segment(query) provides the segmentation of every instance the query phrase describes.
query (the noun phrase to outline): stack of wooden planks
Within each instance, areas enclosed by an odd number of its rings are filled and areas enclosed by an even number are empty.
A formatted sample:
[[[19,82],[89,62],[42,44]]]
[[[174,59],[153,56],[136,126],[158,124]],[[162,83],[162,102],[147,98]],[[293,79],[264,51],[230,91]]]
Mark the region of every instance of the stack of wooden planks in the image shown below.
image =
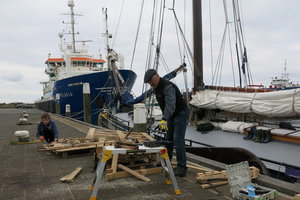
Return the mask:
[[[52,151],[56,153],[62,153],[63,157],[65,157],[67,152],[90,149],[96,152],[96,156],[99,160],[102,150],[103,146],[114,146],[118,148],[126,148],[137,149],[138,146],[143,144],[144,142],[155,141],[155,139],[145,133],[141,132],[133,132],[131,131],[127,132],[116,130],[112,130],[100,128],[98,129],[90,128],[87,133],[86,137],[82,138],[63,138],[52,144],[45,144],[41,150],[47,150]],[[133,151],[132,153],[120,154],[113,155],[112,159],[107,162],[106,177],[108,181],[113,179],[131,176],[135,176],[140,179],[148,182],[151,180],[144,175],[148,174],[162,172],[162,167],[153,167],[159,160],[159,155],[154,153],[148,154],[139,151],[135,152]],[[151,166],[150,168],[147,166]]]
[[[81,150],[85,150],[90,149],[95,150],[96,147],[100,149],[99,153],[101,151],[101,147],[110,145],[115,146],[118,144],[123,144],[119,147],[126,147],[126,145],[135,145],[142,144],[146,141],[155,141],[155,139],[145,133],[137,132],[130,132],[130,133],[117,130],[102,129],[90,128],[85,138],[61,138],[56,142],[49,144],[45,144],[40,151],[48,150],[57,153],[62,153]]]
[[[226,184],[228,184],[227,170],[223,170],[221,171],[209,171],[202,173],[197,173],[197,180],[201,185],[202,188],[207,188],[214,187]],[[250,168],[249,166],[250,177],[253,179],[258,177],[259,175],[259,169],[255,167],[251,166]]]

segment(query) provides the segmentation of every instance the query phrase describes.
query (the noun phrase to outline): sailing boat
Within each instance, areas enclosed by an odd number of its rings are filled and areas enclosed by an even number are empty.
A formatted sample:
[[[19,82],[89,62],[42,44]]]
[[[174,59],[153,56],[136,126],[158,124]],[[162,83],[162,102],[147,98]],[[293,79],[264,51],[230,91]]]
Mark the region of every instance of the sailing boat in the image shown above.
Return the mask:
[[[50,53],[46,62],[47,66],[45,72],[50,77],[48,81],[42,82],[43,86],[43,97],[37,103],[37,107],[42,110],[49,112],[55,112],[64,116],[68,112],[71,117],[81,120],[84,118],[83,93],[86,92],[90,94],[91,104],[91,121],[89,120],[92,124],[97,124],[99,110],[118,106],[121,101],[126,101],[126,98],[131,97],[130,93],[136,79],[136,73],[131,70],[124,69],[122,56],[109,47],[108,40],[112,37],[107,30],[107,9],[102,10],[105,16],[106,26],[106,31],[103,35],[105,36],[107,43],[107,62],[100,57],[94,57],[88,53],[85,44],[91,40],[77,41],[74,36],[79,33],[75,31],[75,23],[74,16],[76,15],[73,10],[74,4],[73,0],[69,0],[68,5],[70,8],[70,22],[70,32],[64,34],[60,33],[59,35],[61,43],[60,45],[61,57],[52,57]],[[67,34],[71,35],[72,43],[63,44],[63,36]],[[80,49],[77,43],[83,43]],[[107,67],[103,64],[107,63]]]
[[[190,104],[203,109],[227,111],[233,113],[240,113],[244,114],[253,113],[260,116],[271,117],[294,117],[300,115],[300,89],[295,87],[288,90],[261,88],[255,89],[250,86],[253,86],[248,61],[246,47],[244,41],[243,30],[241,24],[241,18],[239,12],[239,5],[237,0],[233,2],[233,20],[235,23],[234,28],[237,40],[235,45],[237,53],[237,60],[239,76],[239,87],[225,87],[217,86],[213,87],[207,86],[204,87],[202,69],[203,71],[202,58],[202,37],[199,37],[199,32],[194,32],[194,44],[201,44],[199,45],[195,45],[194,49],[195,65],[195,82],[194,86],[198,91],[192,98]],[[195,30],[201,30],[201,22],[199,22],[200,16],[194,16],[194,25],[198,25],[200,27],[194,27]],[[197,2],[194,2],[194,9],[201,9],[201,1]],[[230,20],[226,17],[226,25],[224,33],[228,33],[226,29]],[[223,53],[220,53],[218,58],[223,59]],[[221,76],[220,74],[214,73],[215,77]],[[216,66],[216,73],[219,70]]]

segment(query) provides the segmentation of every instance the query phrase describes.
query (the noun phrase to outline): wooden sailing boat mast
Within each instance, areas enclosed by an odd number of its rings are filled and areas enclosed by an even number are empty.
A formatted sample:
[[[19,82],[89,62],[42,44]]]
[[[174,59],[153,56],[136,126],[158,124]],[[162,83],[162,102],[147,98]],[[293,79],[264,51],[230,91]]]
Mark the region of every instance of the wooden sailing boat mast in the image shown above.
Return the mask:
[[[203,49],[202,28],[202,0],[193,0],[193,36],[194,46],[193,44],[194,52],[194,87],[197,91],[203,89],[204,89],[203,76]]]

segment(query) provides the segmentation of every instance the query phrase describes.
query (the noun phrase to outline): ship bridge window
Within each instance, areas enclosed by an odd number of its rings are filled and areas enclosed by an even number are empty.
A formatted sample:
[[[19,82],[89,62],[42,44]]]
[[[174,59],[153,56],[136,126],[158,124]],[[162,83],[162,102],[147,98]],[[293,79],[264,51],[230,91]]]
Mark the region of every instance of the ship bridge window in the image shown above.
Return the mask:
[[[72,64],[73,62],[73,66],[86,66],[86,62],[84,61],[73,61]]]
[[[95,63],[94,62],[93,67],[99,68],[103,68],[103,63]]]

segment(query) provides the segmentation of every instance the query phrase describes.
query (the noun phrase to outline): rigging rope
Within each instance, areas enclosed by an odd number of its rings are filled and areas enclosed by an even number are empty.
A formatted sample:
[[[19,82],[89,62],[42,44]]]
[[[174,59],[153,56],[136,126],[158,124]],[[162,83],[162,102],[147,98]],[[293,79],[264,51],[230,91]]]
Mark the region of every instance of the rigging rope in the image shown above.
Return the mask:
[[[121,9],[119,13],[119,18],[118,16],[117,24],[113,39],[112,44],[112,48],[114,48],[115,41],[117,37],[118,32],[121,19],[122,14],[123,12],[124,4],[124,0],[122,0]]]
[[[213,71],[214,67],[213,60],[213,50],[212,35],[212,30],[211,15],[211,1],[209,0],[209,19],[210,35],[210,39],[211,53],[211,57],[210,55],[211,61],[211,75],[212,81],[211,79],[212,83],[211,83],[213,86]]]
[[[130,70],[132,70],[132,67],[135,54],[136,47],[139,34],[140,27],[141,23],[143,10],[144,6],[144,0],[142,2],[140,13],[138,25],[136,36],[134,46],[132,57],[131,63],[130,66]]]
[[[148,71],[146,70],[149,69],[151,65],[152,55],[152,49],[154,42],[154,32],[156,16],[156,12],[158,4],[155,3],[158,1],[155,1],[153,2],[152,15],[150,30],[150,34],[149,37],[148,46],[146,62],[145,69],[144,71]],[[145,84],[143,84],[142,91],[143,92],[147,90],[148,86]]]

